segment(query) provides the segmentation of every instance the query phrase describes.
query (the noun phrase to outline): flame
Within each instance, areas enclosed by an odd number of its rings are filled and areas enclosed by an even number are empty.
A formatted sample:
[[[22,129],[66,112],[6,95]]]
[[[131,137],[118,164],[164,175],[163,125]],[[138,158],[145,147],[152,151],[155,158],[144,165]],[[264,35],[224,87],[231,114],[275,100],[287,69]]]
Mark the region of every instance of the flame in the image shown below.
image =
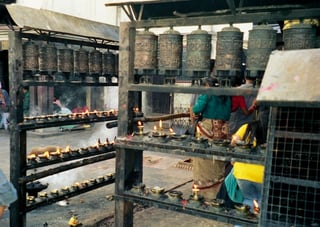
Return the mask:
[[[70,152],[70,145],[67,145],[65,149],[65,152]]]
[[[258,208],[259,210],[259,205],[257,201],[255,200],[253,200],[254,208]]]
[[[196,128],[196,132],[199,133],[200,133],[200,129],[198,125]]]
[[[162,120],[160,120],[159,123],[159,127],[161,130],[162,126]]]
[[[35,154],[31,154],[27,156],[27,159],[31,160],[36,158],[36,155]]]
[[[154,127],[154,131],[157,131],[157,126],[155,125]]]
[[[138,126],[142,126],[142,122],[140,121],[138,121]]]

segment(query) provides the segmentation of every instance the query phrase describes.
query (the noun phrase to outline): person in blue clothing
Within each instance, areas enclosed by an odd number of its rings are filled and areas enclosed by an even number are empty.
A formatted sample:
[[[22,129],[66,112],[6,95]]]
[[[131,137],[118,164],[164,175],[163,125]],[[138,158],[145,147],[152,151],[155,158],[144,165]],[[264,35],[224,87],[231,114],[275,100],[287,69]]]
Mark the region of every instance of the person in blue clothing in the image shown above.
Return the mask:
[[[0,128],[2,128],[2,127],[6,130],[8,130],[9,124],[9,114],[10,100],[8,92],[0,87],[0,109],[1,117]]]
[[[223,140],[228,138],[228,125],[227,123],[230,117],[231,109],[231,98],[227,96],[221,96],[202,94],[201,93],[192,109],[195,116],[202,114],[202,120],[198,124],[201,136],[209,140]],[[193,176],[194,184],[200,190],[199,194],[203,196],[207,200],[215,199],[218,192],[225,173],[225,161],[197,158],[193,158]],[[212,77],[204,78],[204,84],[206,88],[215,89],[212,87],[218,86],[218,80]]]

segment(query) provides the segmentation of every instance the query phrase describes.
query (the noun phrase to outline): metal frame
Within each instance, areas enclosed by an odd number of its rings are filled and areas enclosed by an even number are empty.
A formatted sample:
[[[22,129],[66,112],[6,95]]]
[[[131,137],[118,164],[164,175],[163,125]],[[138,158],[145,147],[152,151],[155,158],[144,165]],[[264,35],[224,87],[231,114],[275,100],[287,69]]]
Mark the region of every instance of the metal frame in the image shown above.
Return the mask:
[[[139,85],[133,85],[133,72],[134,46],[136,29],[143,28],[180,26],[227,24],[251,22],[253,23],[281,21],[289,19],[319,17],[320,13],[320,8],[300,9],[290,8],[286,9],[280,9],[272,12],[264,11],[233,15],[219,15],[199,17],[188,17],[167,19],[136,21],[121,23],[120,28],[120,57],[119,66],[121,70],[119,76],[119,111],[120,113],[118,125],[118,136],[123,138],[127,135],[132,133],[132,127],[133,119],[130,115],[130,110],[138,103],[142,102],[133,98],[140,96],[135,94],[143,91],[194,93],[209,92],[204,89],[181,89],[173,86]],[[126,190],[130,189],[134,183],[141,183],[143,171],[142,160],[142,150],[130,145],[123,146],[119,145],[116,149],[117,150],[116,167],[116,178],[119,179],[116,183],[115,220],[116,227],[129,226],[133,226],[133,202],[149,202],[145,199],[141,198],[135,200],[128,196]],[[214,89],[213,94],[220,94],[224,91],[229,95],[239,95],[236,91],[225,89]],[[270,127],[268,146],[273,146],[272,140],[274,131]],[[269,152],[265,158],[266,162],[266,166],[270,166],[270,156]],[[156,201],[151,201],[152,204],[157,206],[160,204]],[[264,204],[261,211],[262,215],[265,209],[266,204]],[[267,202],[268,195],[264,193],[265,202]],[[233,218],[228,218],[223,221],[229,221]],[[170,209],[163,205],[163,209]],[[266,179],[266,185],[269,179]]]

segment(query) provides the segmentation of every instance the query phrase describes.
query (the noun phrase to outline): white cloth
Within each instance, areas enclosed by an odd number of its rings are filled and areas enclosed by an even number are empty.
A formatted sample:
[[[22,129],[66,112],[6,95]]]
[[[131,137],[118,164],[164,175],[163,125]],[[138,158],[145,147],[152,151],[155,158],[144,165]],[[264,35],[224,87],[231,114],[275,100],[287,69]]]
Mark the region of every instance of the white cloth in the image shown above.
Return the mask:
[[[16,190],[10,181],[9,182],[0,168],[0,206],[8,206],[17,199],[17,192]]]

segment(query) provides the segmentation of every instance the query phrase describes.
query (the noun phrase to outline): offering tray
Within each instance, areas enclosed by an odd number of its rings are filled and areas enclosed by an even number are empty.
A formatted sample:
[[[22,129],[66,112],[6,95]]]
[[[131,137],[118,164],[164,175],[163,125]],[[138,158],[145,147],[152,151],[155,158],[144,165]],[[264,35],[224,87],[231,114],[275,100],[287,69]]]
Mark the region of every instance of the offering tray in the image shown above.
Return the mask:
[[[212,141],[214,145],[220,146],[227,147],[230,145],[230,140],[224,139],[226,140],[214,140]]]
[[[174,134],[176,135],[170,135],[170,138],[177,140],[183,140],[188,138],[188,136],[186,135],[182,135],[184,134],[180,135]]]

